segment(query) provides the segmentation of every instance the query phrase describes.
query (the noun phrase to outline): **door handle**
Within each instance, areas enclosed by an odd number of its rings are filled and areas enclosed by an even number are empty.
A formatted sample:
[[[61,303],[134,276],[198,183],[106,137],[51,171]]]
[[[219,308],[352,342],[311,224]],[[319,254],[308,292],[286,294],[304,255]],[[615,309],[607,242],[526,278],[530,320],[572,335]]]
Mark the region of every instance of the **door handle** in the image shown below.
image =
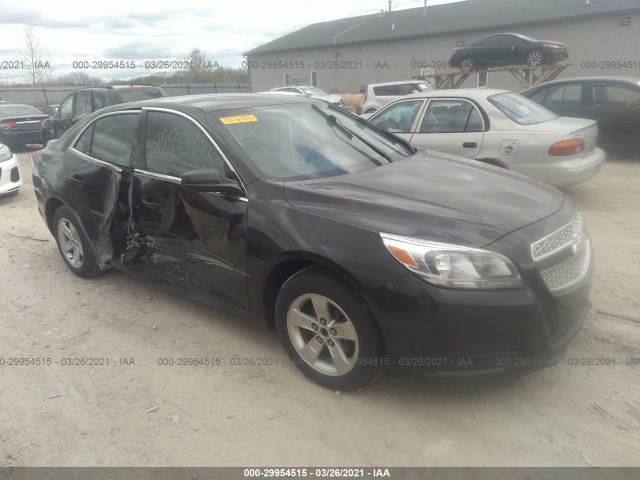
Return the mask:
[[[152,201],[153,200],[141,200],[141,203],[145,205],[146,207],[154,209],[161,209],[165,207],[166,205],[165,203]]]
[[[477,146],[477,142],[465,142],[462,144],[463,148],[476,148]]]

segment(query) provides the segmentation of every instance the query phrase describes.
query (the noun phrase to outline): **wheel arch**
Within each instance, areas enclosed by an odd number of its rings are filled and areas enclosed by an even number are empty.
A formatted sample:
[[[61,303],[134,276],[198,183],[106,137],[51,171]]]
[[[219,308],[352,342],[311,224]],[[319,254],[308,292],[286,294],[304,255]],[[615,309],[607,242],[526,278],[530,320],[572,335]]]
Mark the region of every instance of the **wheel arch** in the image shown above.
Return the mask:
[[[66,204],[57,197],[51,197],[47,202],[45,208],[45,215],[46,223],[51,233],[54,234],[54,229],[53,220],[55,213],[60,206],[66,206]]]
[[[95,255],[100,259],[100,236],[98,232],[90,210],[84,205],[84,211],[80,212],[67,203],[56,197],[52,197],[47,200],[45,208],[45,216],[47,225],[52,235],[56,236],[55,227],[53,224],[55,213],[61,206],[68,208],[73,215],[83,233],[88,240],[89,246]]]
[[[349,288],[356,292],[369,311],[376,322],[376,326],[380,329],[379,323],[373,315],[372,310],[366,301],[364,295],[364,288],[358,280],[339,264],[319,255],[307,252],[291,252],[271,267],[265,277],[261,290],[261,314],[268,327],[272,329],[275,327],[275,309],[277,296],[284,283],[296,274],[309,269],[317,269],[326,272]]]

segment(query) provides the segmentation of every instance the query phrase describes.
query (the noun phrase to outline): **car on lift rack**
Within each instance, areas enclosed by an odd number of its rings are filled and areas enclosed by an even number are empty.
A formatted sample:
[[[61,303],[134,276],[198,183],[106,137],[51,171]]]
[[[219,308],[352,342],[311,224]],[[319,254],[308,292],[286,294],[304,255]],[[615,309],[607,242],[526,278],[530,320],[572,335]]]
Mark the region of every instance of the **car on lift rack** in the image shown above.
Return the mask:
[[[574,202],[560,191],[513,172],[450,155],[418,151],[404,141],[325,101],[304,97],[267,94],[218,94],[144,101],[109,107],[86,117],[32,160],[32,177],[39,210],[69,270],[82,277],[91,277],[112,266],[192,297],[219,302],[276,327],[287,354],[302,372],[320,384],[339,391],[368,385],[384,366],[426,370],[435,374],[493,373],[515,368],[538,368],[556,363],[581,325],[590,306],[589,293],[592,275],[592,255],[588,234]]]
[[[527,36],[515,33],[501,33],[482,37],[463,46],[455,48],[449,62],[450,67],[458,68],[465,73],[497,66],[514,65],[525,65],[533,67],[554,63],[569,58],[568,51],[564,43],[550,40],[540,41]]]

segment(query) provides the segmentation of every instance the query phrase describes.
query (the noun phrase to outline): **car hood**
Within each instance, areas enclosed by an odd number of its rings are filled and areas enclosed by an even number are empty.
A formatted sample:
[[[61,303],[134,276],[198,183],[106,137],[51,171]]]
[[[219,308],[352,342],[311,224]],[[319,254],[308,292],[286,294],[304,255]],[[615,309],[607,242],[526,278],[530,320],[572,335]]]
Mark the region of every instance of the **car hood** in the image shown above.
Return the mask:
[[[292,206],[300,210],[378,231],[470,246],[486,246],[508,233],[550,216],[560,210],[564,202],[563,192],[514,172],[474,161],[423,149],[408,159],[357,173],[317,180],[284,183],[286,199]]]

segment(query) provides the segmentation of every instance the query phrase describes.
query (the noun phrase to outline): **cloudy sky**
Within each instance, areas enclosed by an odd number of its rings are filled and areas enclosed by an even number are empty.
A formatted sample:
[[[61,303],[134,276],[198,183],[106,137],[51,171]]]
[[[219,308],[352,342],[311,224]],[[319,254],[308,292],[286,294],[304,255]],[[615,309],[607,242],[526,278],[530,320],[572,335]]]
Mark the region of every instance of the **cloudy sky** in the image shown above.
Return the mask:
[[[118,0],[82,2],[40,0],[14,1],[0,0],[0,27],[3,39],[0,43],[0,83],[22,80],[20,71],[11,69],[9,63],[20,59],[20,52],[24,46],[26,26],[31,26],[50,63],[52,75],[56,76],[73,71],[73,61],[115,60],[136,61],[136,72],[113,70],[106,71],[86,70],[90,75],[105,78],[128,78],[146,73],[142,68],[145,60],[159,60],[184,59],[195,46],[205,52],[207,61],[217,61],[221,66],[240,67],[243,60],[242,53],[312,23],[353,16],[375,13],[388,8],[388,0],[318,0],[314,2],[285,0],[191,0],[184,2],[159,0],[144,2]],[[424,6],[423,0],[393,0],[392,10]],[[429,6],[460,0],[428,0]]]

